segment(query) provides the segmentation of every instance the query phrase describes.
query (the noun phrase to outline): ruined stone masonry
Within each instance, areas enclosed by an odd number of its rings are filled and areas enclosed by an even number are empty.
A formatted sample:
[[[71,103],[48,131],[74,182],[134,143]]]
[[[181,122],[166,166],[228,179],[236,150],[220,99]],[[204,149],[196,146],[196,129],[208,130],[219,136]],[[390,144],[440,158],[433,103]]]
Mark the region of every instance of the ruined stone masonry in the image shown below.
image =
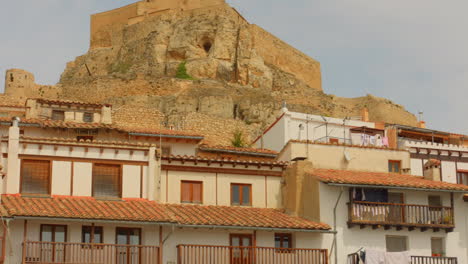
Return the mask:
[[[261,28],[246,21],[237,11],[222,0],[144,0],[124,7],[91,16],[90,49],[87,53],[68,63],[58,84],[53,86],[36,85],[32,74],[22,70],[9,70],[6,75],[5,94],[11,97],[24,99],[30,97],[56,98],[114,104],[114,121],[123,125],[164,127],[168,126],[205,133],[208,141],[218,144],[228,144],[234,130],[242,130],[251,138],[255,137],[265,126],[276,118],[283,101],[287,101],[289,110],[340,117],[360,115],[360,110],[364,107],[370,109],[370,120],[412,125],[416,124],[416,118],[402,107],[387,100],[370,96],[348,99],[325,94],[322,90],[320,63],[287,44]],[[182,63],[191,79],[177,79],[176,74]]]

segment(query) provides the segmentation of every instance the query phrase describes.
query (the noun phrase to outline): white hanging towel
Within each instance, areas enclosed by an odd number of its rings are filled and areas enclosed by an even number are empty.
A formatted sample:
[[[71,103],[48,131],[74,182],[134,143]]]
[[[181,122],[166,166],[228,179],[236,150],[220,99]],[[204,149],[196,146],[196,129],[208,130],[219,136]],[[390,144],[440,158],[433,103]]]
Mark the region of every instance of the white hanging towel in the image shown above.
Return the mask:
[[[405,251],[407,252],[388,252],[384,255],[386,255],[386,260],[385,264],[411,264],[411,258],[409,252]]]
[[[365,264],[386,264],[385,261],[385,253],[387,253],[383,251],[371,250],[366,250]]]

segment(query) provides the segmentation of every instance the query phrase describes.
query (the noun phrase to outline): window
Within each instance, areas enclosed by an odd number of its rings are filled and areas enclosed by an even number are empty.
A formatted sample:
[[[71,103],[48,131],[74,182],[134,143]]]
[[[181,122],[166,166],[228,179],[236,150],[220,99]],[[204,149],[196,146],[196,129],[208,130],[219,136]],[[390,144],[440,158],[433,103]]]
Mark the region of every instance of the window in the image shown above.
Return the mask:
[[[289,249],[293,248],[292,243],[292,235],[287,233],[278,233],[276,234],[275,235],[275,248],[280,249]]]
[[[162,155],[165,156],[170,156],[171,154],[171,148],[167,146],[165,147],[164,145],[161,149]]]
[[[184,203],[197,203],[201,204],[203,201],[203,184],[202,182],[192,181],[182,181],[181,184],[181,202]]]
[[[387,252],[403,252],[408,250],[407,237],[405,236],[386,236],[386,246]]]
[[[36,160],[22,160],[21,167],[21,194],[50,194],[50,184],[51,172],[50,168],[51,163],[50,161]]]
[[[442,257],[445,255],[444,248],[444,242],[443,238],[431,238],[431,253],[433,257]]]
[[[394,173],[401,173],[401,161],[392,160],[391,159],[388,163],[389,172]]]
[[[121,174],[121,165],[98,164],[94,164],[93,169],[93,196],[99,198],[121,198],[121,181],[122,183]]]
[[[233,184],[235,183],[231,184],[231,205],[251,206],[252,205],[251,198],[251,191],[252,187],[251,184]]]
[[[65,112],[63,111],[57,110],[53,110],[52,113],[52,120],[64,121],[65,119]]]
[[[458,171],[457,174],[457,183],[459,184],[468,185],[468,171]]]
[[[61,243],[66,242],[67,238],[67,226],[63,225],[53,225],[43,224],[42,226],[41,224],[41,229],[40,240],[43,242],[54,242]]]
[[[94,115],[93,113],[89,113],[87,112],[83,114],[83,121],[87,123],[92,123],[94,120]]]
[[[139,228],[122,228],[118,227],[117,229],[116,227],[116,243],[119,245],[140,245],[141,243],[141,229]],[[123,248],[124,252],[128,250],[129,249]]]
[[[103,243],[103,227],[101,226],[82,226],[82,243],[96,243],[98,244]]]
[[[432,206],[428,209],[434,211],[439,211],[443,205],[442,204],[441,197],[436,195],[429,195],[428,198],[428,205],[430,206]],[[432,207],[436,207],[437,208],[430,208]]]

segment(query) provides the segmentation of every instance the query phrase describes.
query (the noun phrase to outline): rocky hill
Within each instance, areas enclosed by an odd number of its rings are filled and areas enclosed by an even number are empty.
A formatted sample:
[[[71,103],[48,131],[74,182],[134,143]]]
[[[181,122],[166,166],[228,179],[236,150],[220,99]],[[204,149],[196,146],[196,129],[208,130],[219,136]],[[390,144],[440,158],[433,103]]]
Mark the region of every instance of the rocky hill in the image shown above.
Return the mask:
[[[325,94],[322,90],[320,63],[297,50],[255,25],[249,24],[235,9],[219,1],[210,5],[192,9],[172,8],[144,13],[123,23],[120,15],[118,23],[109,23],[109,13],[104,13],[106,23],[93,30],[91,50],[69,63],[56,86],[43,88],[37,84],[31,92],[24,95],[30,97],[58,97],[65,99],[111,103],[114,107],[114,120],[122,125],[167,126],[199,132],[207,135],[208,144],[229,144],[233,132],[240,129],[252,138],[277,117],[283,101],[287,102],[289,110],[336,117],[359,116],[363,107],[368,107],[371,120],[412,125],[416,125],[416,118],[402,107],[387,100],[369,95],[361,98],[343,98]],[[18,87],[11,83],[6,88],[7,94],[15,96]],[[126,112],[141,112],[141,118],[136,120]],[[120,14],[125,11],[117,10],[111,15]],[[94,22],[99,21],[99,13]]]

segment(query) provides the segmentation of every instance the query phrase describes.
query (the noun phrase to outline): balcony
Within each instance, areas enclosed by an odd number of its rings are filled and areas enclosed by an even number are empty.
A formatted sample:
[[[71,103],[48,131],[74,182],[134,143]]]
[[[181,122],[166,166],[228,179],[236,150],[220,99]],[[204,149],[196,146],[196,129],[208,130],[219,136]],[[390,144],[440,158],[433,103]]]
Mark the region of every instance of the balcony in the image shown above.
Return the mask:
[[[73,264],[80,263],[103,264],[144,264],[148,263],[155,264],[159,264],[159,247],[155,246],[127,245],[103,244],[71,243],[39,242],[26,241],[23,246],[23,264],[31,264],[36,263],[41,264],[50,263]]]
[[[371,226],[375,229],[379,227],[383,227],[387,229],[394,227],[398,230],[405,228],[411,231],[418,227],[423,231],[430,229],[438,232],[441,228],[447,232],[453,231],[454,225],[454,219],[453,208],[451,207],[403,204],[355,201],[348,204],[349,208],[349,213],[348,226],[351,227],[358,225],[363,229],[367,226]]]
[[[201,263],[206,264],[243,264],[266,263],[277,263],[290,264],[294,263],[309,264],[328,264],[328,253],[326,249],[285,249],[262,247],[243,247],[221,246],[195,245],[180,245],[177,247],[178,257],[178,264],[197,264]]]
[[[451,257],[437,257],[417,256],[411,256],[411,263],[414,264],[456,264],[458,263],[457,258]],[[356,253],[348,255],[347,264],[360,264],[358,255],[359,254]]]

